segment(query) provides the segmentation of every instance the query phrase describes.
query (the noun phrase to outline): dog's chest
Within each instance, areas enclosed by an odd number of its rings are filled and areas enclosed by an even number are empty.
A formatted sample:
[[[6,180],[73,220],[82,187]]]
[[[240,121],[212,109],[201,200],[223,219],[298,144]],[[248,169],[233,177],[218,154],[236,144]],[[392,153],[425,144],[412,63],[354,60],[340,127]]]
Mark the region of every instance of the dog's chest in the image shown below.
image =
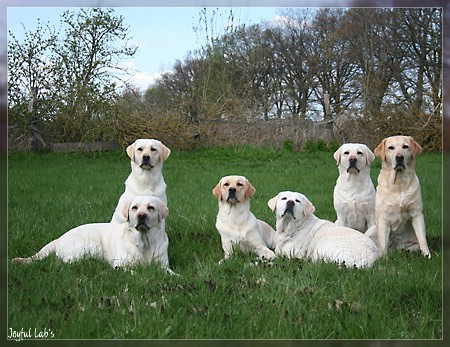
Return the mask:
[[[247,234],[249,230],[255,227],[256,219],[252,218],[252,216],[245,213],[233,213],[233,212],[229,214],[225,213],[226,214],[219,213],[217,220],[216,226],[222,237],[226,239],[232,240],[235,242],[241,242],[246,240]]]
[[[388,221],[391,228],[391,232],[395,233],[397,231],[402,232],[407,225],[411,223],[412,212],[417,210],[418,203],[418,199],[417,194],[410,194],[412,193],[407,191],[405,192],[400,192],[396,194],[391,194],[388,199],[385,200],[381,203],[384,204],[385,217]]]
[[[311,240],[312,235],[314,235],[314,232],[311,233],[306,230],[295,223],[291,221],[289,224],[285,225],[281,228],[277,228],[278,230],[276,236],[276,253],[289,257],[294,258],[300,258],[305,257]]]

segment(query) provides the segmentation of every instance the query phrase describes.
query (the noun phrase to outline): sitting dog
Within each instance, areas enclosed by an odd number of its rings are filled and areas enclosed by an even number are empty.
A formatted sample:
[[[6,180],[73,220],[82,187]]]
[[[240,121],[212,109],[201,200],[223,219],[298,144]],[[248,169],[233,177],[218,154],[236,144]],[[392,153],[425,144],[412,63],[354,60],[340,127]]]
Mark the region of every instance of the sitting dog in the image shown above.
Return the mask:
[[[370,176],[370,165],[375,157],[374,153],[364,144],[348,143],[343,145],[333,154],[338,166],[339,173],[334,190],[334,205],[337,215],[336,225],[345,226],[363,232],[375,224],[375,189]]]
[[[425,257],[432,258],[427,244],[424,217],[422,211],[423,207],[419,180],[415,172],[416,156],[420,154],[422,150],[421,146],[410,136],[392,136],[382,140],[375,150],[375,155],[382,159],[382,168],[378,177],[378,184],[376,192],[376,198],[375,213],[376,225],[368,230],[366,234],[378,242],[382,254],[386,254],[389,249],[403,249],[413,251],[420,250]]]
[[[230,257],[233,252],[233,247],[239,244],[240,250],[254,252],[260,257],[266,259],[271,259],[275,258],[275,253],[268,247],[274,247],[275,231],[266,223],[256,218],[250,210],[250,199],[256,191],[250,182],[244,176],[227,176],[222,178],[213,190],[213,194],[218,198],[219,208],[216,223],[216,227],[221,237],[222,247],[224,254],[224,259],[220,262]]]
[[[320,219],[314,215],[315,207],[304,195],[296,192],[284,191],[268,201],[269,206],[276,214],[276,246],[275,251],[276,255],[281,255],[291,258],[308,258],[312,260],[320,260],[340,263],[348,267],[362,268],[371,266],[379,256],[378,249],[371,239],[359,231],[342,226],[338,226],[334,223]]]
[[[132,266],[136,264],[149,264],[153,262],[159,262],[162,268],[172,275],[173,273],[169,266],[167,250],[168,246],[168,237],[161,227],[161,223],[168,214],[168,209],[161,199],[148,196],[137,196],[124,206],[123,213],[126,222],[121,224],[109,223],[95,223],[82,225],[68,231],[60,237],[47,244],[36,254],[27,258],[13,258],[12,263],[27,263],[45,258],[54,253],[59,258],[68,263],[79,260],[86,256],[90,256],[107,261],[114,268]]]
[[[121,223],[125,222],[122,212],[123,208],[128,201],[139,195],[154,196],[160,198],[167,206],[166,185],[162,173],[163,162],[168,158],[171,152],[167,147],[158,140],[150,139],[137,139],[134,143],[127,147],[126,151],[131,160],[131,172],[125,183],[125,191],[121,196],[114,212],[111,222],[117,223]]]

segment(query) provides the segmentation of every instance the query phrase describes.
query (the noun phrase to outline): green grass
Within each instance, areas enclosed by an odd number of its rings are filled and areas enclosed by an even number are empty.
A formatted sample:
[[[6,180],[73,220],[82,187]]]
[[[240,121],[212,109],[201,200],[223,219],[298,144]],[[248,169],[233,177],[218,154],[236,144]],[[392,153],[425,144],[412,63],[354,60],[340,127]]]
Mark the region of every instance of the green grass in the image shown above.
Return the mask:
[[[8,329],[51,330],[57,339],[131,339],[326,339],[438,339],[442,337],[442,159],[440,154],[423,154],[418,157],[417,170],[421,182],[428,241],[433,259],[428,260],[419,255],[397,252],[376,262],[371,269],[359,270],[340,268],[336,265],[278,258],[272,264],[256,263],[253,255],[237,254],[222,265],[217,265],[223,255],[219,235],[214,226],[217,212],[217,202],[211,191],[222,176],[232,174],[246,175],[257,190],[251,202],[253,214],[275,226],[275,217],[267,206],[267,201],[283,189],[303,192],[316,205],[316,216],[335,220],[332,198],[337,169],[331,153],[299,153],[267,148],[246,148],[206,149],[190,152],[174,151],[165,164],[164,169],[170,213],[167,222],[167,232],[170,238],[169,257],[172,269],[182,276],[176,277],[167,276],[155,266],[137,268],[132,272],[112,269],[108,264],[90,259],[67,265],[53,257],[25,266],[8,264]],[[13,154],[9,155],[8,258],[31,255],[46,243],[73,227],[84,223],[109,221],[130,170],[128,158],[124,153],[94,154]],[[372,166],[372,178],[376,181],[380,166],[378,159]]]

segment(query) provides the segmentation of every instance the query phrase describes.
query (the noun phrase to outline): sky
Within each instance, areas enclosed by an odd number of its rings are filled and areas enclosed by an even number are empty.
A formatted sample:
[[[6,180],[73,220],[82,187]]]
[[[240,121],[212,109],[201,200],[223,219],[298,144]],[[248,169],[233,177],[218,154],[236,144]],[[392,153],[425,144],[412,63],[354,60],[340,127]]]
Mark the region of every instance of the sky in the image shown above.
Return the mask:
[[[122,15],[125,23],[129,28],[130,44],[138,47],[136,54],[132,57],[124,60],[122,64],[131,70],[132,76],[127,82],[144,91],[163,73],[171,70],[177,60],[183,61],[188,53],[200,48],[205,43],[204,35],[195,34],[193,27],[199,25],[201,7],[118,7],[113,9],[116,15]],[[23,25],[29,31],[35,31],[39,19],[44,24],[48,22],[50,26],[59,30],[61,15],[65,10],[77,11],[77,8],[50,7],[7,7],[7,29],[12,32],[19,41],[23,40],[25,31]],[[241,7],[239,8],[232,8],[235,20],[239,24],[250,24],[274,21],[281,12],[279,8],[273,7]],[[231,8],[220,8],[218,12],[215,31],[220,34],[228,24],[228,15]],[[210,19],[215,8],[207,8]]]
[[[123,65],[129,68],[133,75],[128,81],[142,91],[146,90],[163,72],[170,71],[177,59],[183,61],[189,51],[193,51],[199,48],[204,41],[193,31],[193,26],[198,24],[200,10],[206,6],[209,13],[219,5],[224,27],[227,23],[226,18],[231,7],[239,24],[249,24],[274,21],[282,13],[282,9],[291,7],[380,6],[399,6],[402,2],[413,5],[440,4],[442,0],[290,0],[109,0],[64,0],[64,6],[72,6],[71,10],[76,11],[79,7],[102,6],[114,7],[116,13],[124,16],[124,23],[130,27],[131,43],[137,46],[138,50],[134,57],[123,61]],[[59,7],[62,1],[58,0],[0,0],[0,42],[6,43],[7,36],[6,29],[10,30],[20,39],[24,32],[22,22],[28,31],[35,28],[39,17],[43,23],[49,22],[59,29],[60,14],[67,8]],[[0,86],[5,84],[6,76],[1,68],[0,75]]]

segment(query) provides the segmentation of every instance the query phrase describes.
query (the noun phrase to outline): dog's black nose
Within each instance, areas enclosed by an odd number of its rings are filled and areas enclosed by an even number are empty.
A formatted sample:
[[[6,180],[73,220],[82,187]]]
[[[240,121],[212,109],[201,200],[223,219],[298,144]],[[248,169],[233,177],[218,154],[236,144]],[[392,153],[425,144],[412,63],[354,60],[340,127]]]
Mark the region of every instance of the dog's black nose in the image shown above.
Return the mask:
[[[288,200],[286,204],[288,208],[289,207],[293,207],[295,204],[296,203],[292,200]]]
[[[143,157],[142,157],[144,161],[149,161],[150,160],[150,156],[148,155],[143,155]]]
[[[404,160],[404,156],[401,154],[397,154],[395,157],[396,161],[399,162],[403,162]]]
[[[350,157],[349,159],[349,163],[352,164],[356,164],[357,160],[357,158],[355,157]]]
[[[137,215],[138,221],[145,221],[145,220],[147,217],[148,216],[144,213],[140,213]]]
[[[232,187],[230,187],[229,190],[230,193],[235,193],[236,192],[236,188]]]

